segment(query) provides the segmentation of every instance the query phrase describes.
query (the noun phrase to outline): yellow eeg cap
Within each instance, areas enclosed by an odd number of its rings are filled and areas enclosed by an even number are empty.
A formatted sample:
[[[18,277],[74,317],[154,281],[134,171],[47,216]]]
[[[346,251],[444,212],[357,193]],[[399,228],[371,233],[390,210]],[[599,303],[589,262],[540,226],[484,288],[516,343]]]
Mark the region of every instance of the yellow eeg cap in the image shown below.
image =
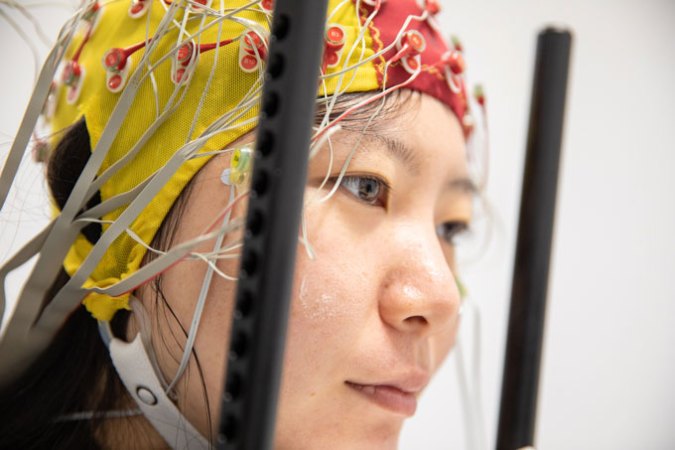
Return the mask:
[[[102,202],[138,187],[162,167],[187,143],[201,138],[200,152],[207,153],[222,149],[255,127],[271,16],[272,1],[248,2],[240,0],[117,0],[104,3],[92,0],[86,7],[79,30],[64,57],[63,70],[52,88],[51,102],[45,109],[46,120],[55,131],[64,130],[84,116],[94,152],[126,86],[133,80],[140,80],[137,91],[98,173],[98,177],[139,147],[99,188]],[[321,81],[317,96],[405,87],[424,92],[442,101],[456,114],[468,137],[473,123],[468,110],[463,74],[464,66],[460,44],[447,45],[434,18],[440,7],[436,0],[329,0]],[[147,249],[132,237],[132,233],[149,245],[180,192],[210,157],[188,158],[123,233],[113,241],[82,287],[87,289],[112,287],[138,270]],[[96,319],[110,320],[118,309],[128,308],[128,293],[117,298],[91,291],[83,302]],[[64,268],[73,277],[94,246],[80,233],[65,258]],[[125,210],[123,206],[101,217],[104,232]],[[142,77],[132,77],[135,70],[141,71]]]
[[[224,130],[210,138],[202,147],[203,153],[221,149],[253,128],[258,114],[258,101],[240,109],[239,104],[261,81],[264,46],[251,52],[251,45],[259,35],[246,33],[252,30],[267,34],[269,13],[259,4],[235,14],[237,18],[249,21],[220,20],[192,7],[182,6],[176,15],[171,30],[156,43],[150,59],[153,77],[145,77],[102,165],[99,175],[129,152],[165,109],[179,102],[166,121],[160,125],[134,158],[118,170],[100,189],[101,201],[133,189],[160,168],[185,143],[202,135],[208,127],[223,115],[238,108],[244,114]],[[54,87],[52,113],[49,122],[53,130],[63,130],[84,116],[91,141],[91,148],[95,149],[109,118],[132,71],[138,69],[138,63],[167,10],[161,1],[137,1],[121,0],[98,4],[93,2],[65,57],[62,73]],[[186,161],[128,228],[148,245],[178,196],[189,181],[210,158],[203,157]],[[124,232],[114,241],[83,287],[109,287],[138,270],[147,249]],[[110,320],[118,309],[128,308],[128,294],[117,298],[93,292],[84,299],[85,306],[97,320]],[[80,233],[65,258],[64,267],[72,277],[94,246]],[[376,89],[378,85],[373,64],[361,64],[349,91],[364,91]],[[333,14],[332,21],[341,23],[354,41],[358,18],[353,5],[349,4]],[[113,49],[132,51],[139,46],[120,71],[118,64],[110,68],[105,63],[115,63]],[[185,66],[177,57],[186,57],[180,43],[202,46],[201,52],[188,52],[196,60]],[[194,70],[178,91],[174,92],[180,83],[178,71],[194,63]],[[124,206],[101,218],[105,224],[116,220],[123,211]],[[249,2],[239,0],[228,0],[226,13]],[[352,63],[370,56],[372,46],[367,44],[366,55],[355,51]],[[333,10],[340,1],[331,1],[329,9]],[[334,80],[329,80],[326,86],[329,93]],[[208,48],[219,41],[219,48]],[[217,0],[212,7],[218,11]],[[197,35],[190,42],[189,35]]]

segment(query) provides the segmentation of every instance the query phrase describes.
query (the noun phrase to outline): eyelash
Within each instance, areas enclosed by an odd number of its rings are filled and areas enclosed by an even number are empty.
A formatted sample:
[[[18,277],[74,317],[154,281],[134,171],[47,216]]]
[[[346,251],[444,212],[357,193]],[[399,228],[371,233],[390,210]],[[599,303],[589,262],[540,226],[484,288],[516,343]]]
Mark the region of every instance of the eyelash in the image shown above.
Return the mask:
[[[468,223],[461,221],[449,221],[437,225],[436,230],[437,235],[447,243],[452,246],[457,245],[456,240],[460,235],[466,233],[469,229]]]
[[[351,195],[360,201],[371,206],[386,207],[387,202],[391,189],[388,183],[377,177],[370,175],[353,175],[349,176],[344,176],[341,181],[341,188],[345,189]],[[362,198],[361,194],[363,194],[360,183],[362,181],[373,182],[377,184],[378,188],[375,199],[370,200]],[[354,186],[354,181],[357,184]]]
[[[368,205],[380,207],[386,207],[387,202],[391,189],[387,182],[377,177],[369,175],[365,176],[352,175],[350,176],[344,176],[341,181],[341,188],[345,189],[351,196]],[[436,226],[436,232],[439,238],[451,246],[455,246],[457,237],[465,232],[469,229],[469,225],[463,221],[447,221]],[[378,188],[376,197],[371,200],[362,198],[361,183],[363,181],[373,182],[377,184]]]

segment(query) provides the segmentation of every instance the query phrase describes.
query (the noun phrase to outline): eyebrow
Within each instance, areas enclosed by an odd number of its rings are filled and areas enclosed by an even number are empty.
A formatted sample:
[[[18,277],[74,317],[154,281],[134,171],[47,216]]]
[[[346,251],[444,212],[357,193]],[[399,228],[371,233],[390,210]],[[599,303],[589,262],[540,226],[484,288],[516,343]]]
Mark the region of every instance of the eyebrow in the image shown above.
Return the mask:
[[[455,190],[473,195],[478,194],[479,189],[475,182],[470,178],[466,176],[453,179],[446,185],[448,190]]]
[[[421,163],[414,149],[398,139],[383,135],[377,134],[363,136],[366,143],[375,141],[383,144],[388,153],[405,165],[417,176],[420,171]],[[446,189],[474,195],[478,193],[479,190],[475,182],[469,176],[459,176],[461,177],[451,179],[446,185]]]
[[[364,141],[369,142],[375,141],[382,144],[389,154],[393,156],[402,163],[410,168],[413,173],[417,175],[419,173],[421,164],[416,152],[409,146],[402,141],[398,139],[379,134],[369,134],[364,136]]]

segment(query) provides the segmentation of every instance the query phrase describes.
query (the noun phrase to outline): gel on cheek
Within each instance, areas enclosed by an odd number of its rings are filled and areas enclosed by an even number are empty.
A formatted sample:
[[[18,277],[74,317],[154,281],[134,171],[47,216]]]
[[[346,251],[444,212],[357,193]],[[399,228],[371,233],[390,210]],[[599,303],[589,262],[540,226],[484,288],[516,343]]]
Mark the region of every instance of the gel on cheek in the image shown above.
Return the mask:
[[[298,291],[298,311],[302,317],[311,322],[315,322],[347,316],[350,314],[352,308],[348,299],[339,299],[339,296],[335,294],[337,287],[332,289],[332,283],[321,283],[305,276],[302,277]]]

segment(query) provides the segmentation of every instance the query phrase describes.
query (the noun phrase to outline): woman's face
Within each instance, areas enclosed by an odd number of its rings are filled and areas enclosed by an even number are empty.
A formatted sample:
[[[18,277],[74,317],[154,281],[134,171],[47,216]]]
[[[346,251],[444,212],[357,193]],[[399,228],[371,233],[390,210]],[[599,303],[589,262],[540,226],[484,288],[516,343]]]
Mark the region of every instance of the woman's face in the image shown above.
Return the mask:
[[[464,139],[458,121],[445,105],[423,94],[419,101],[406,102],[397,117],[378,127],[377,137],[342,131],[332,137],[333,163],[329,174],[336,179],[353,146],[357,147],[340,188],[326,201],[320,201],[331,187],[319,189],[331,163],[328,145],[311,160],[305,194],[307,237],[316,256],[312,260],[299,244],[276,432],[277,449],[395,449],[403,420],[414,414],[418,398],[454,343],[460,299],[454,273],[453,235],[471,220],[472,193],[466,167]],[[209,436],[216,428],[223,381],[235,283],[218,278],[211,285],[195,346],[204,385],[193,357],[188,374],[179,384],[179,403],[188,419]],[[230,158],[214,158],[198,176],[178,225],[176,243],[200,234],[211,221],[213,212],[228,204],[229,192],[219,179]],[[184,330],[188,330],[205,269],[204,263],[192,261],[180,264],[163,275],[162,287],[168,305]],[[167,378],[174,376],[185,336],[174,320],[169,327],[160,324],[155,331],[155,348]],[[152,317],[162,320],[169,316],[161,302],[145,301],[147,307],[159,309]],[[237,260],[218,263],[225,273],[236,275]],[[241,238],[240,234],[226,237],[232,243]],[[235,215],[243,215],[243,206],[235,209]],[[209,402],[211,418],[204,413]]]

